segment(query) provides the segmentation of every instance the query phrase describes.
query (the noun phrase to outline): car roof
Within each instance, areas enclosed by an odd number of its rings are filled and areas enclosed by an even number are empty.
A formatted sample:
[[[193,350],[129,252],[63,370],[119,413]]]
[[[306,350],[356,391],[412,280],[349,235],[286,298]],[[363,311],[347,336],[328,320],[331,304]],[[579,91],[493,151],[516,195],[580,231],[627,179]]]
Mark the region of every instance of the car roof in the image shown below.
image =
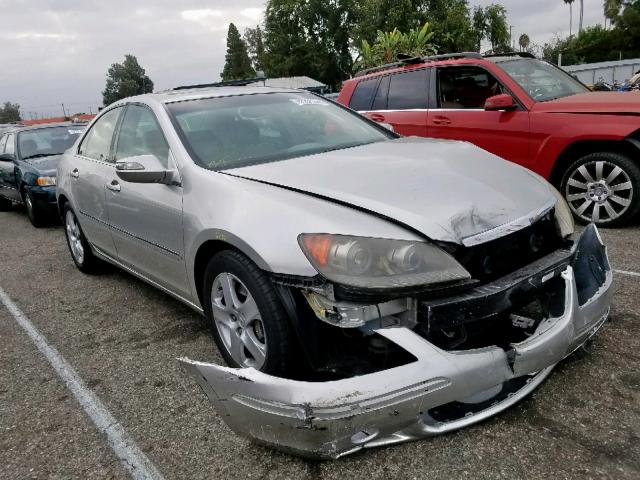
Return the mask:
[[[245,86],[198,87],[181,89],[175,89],[141,95],[125,99],[117,104],[129,103],[137,101],[153,101],[165,104],[193,100],[231,96],[276,93],[310,93],[305,90],[249,85]]]
[[[20,132],[37,130],[49,128],[65,126],[72,126],[85,127],[89,124],[86,122],[75,122],[70,121],[66,122],[56,122],[52,123],[40,124],[29,126],[24,126],[17,128]]]

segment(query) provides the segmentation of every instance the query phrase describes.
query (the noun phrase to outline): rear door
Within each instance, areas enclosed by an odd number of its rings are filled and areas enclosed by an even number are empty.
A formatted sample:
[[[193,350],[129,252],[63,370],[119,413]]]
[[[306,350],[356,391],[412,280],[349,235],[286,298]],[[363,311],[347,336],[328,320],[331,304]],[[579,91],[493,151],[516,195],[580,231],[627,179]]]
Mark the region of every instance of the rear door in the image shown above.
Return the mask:
[[[0,195],[8,199],[16,202],[21,201],[20,193],[17,185],[16,184],[16,177],[15,173],[16,165],[13,160],[0,160]],[[12,155],[14,159],[16,154],[15,143],[15,134],[11,133],[3,136],[0,140],[0,153]]]
[[[109,187],[106,193],[110,222],[118,258],[123,263],[172,291],[186,296],[190,295],[184,259],[182,216],[182,187],[177,185],[131,183],[120,180],[112,170],[109,180]],[[115,154],[115,161],[125,160],[133,156],[150,154],[159,159],[166,169],[176,169],[168,144],[153,111],[144,104],[130,104],[127,108],[120,126],[116,141]]]
[[[116,252],[109,225],[109,218],[106,201],[106,194],[107,186],[115,174],[115,164],[113,158],[113,144],[114,134],[123,109],[122,107],[116,107],[104,113],[91,127],[81,142],[74,156],[70,182],[74,209],[79,219],[83,231],[89,242],[103,252],[115,258]]]
[[[392,125],[397,133],[407,136],[427,136],[427,113],[430,69],[420,68],[381,76],[376,86],[375,93],[367,109],[361,109],[360,112],[378,123],[386,123]]]
[[[484,104],[487,98],[502,93],[512,93],[489,72],[480,66],[466,65],[460,66],[439,67],[431,89],[433,102],[428,121],[428,136],[433,137],[468,141],[492,153],[525,166],[529,165],[529,145],[530,131],[529,112],[519,104],[516,109],[507,111],[484,111]]]

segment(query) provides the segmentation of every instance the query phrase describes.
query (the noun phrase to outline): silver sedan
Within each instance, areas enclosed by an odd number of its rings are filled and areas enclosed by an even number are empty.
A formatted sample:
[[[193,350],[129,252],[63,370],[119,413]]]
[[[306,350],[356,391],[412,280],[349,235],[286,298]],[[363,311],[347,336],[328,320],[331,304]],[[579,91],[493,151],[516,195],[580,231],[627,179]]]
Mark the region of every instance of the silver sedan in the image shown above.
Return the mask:
[[[612,277],[606,250],[594,225],[575,234],[571,213],[558,192],[541,177],[466,143],[401,137],[343,107],[307,92],[257,87],[216,87],[173,91],[130,98],[108,106],[59,162],[57,197],[73,262],[84,272],[95,273],[106,260],[175,297],[204,315],[228,367],[182,358],[181,365],[192,374],[232,429],[263,443],[311,457],[335,458],[361,449],[416,439],[464,427],[500,412],[534,390],[559,362],[594,334],[608,317]]]

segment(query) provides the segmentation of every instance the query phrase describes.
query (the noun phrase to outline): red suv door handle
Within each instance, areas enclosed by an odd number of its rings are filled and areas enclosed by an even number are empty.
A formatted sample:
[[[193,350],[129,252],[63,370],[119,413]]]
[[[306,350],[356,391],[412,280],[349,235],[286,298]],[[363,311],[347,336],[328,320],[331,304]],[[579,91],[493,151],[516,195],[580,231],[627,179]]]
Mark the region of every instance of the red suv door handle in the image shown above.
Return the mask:
[[[434,124],[439,125],[450,125],[452,122],[450,118],[445,116],[438,115],[434,117],[433,122]]]
[[[370,115],[370,119],[376,122],[384,122],[385,120],[385,119],[384,115],[378,113],[374,113]]]

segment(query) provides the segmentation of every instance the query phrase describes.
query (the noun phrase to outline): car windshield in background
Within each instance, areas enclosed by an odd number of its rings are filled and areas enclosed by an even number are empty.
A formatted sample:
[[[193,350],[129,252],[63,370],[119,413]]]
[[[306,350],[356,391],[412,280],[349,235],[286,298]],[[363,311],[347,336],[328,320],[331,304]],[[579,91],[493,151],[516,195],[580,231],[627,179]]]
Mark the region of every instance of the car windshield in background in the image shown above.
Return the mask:
[[[268,93],[193,100],[171,103],[167,106],[195,161],[206,169],[223,170],[357,146],[386,140],[395,136],[370,124],[356,115],[330,102],[310,94],[298,93]]]
[[[18,133],[18,146],[20,158],[24,160],[28,159],[62,154],[73,145],[77,138],[83,133],[85,125],[64,125],[66,126],[51,127],[34,130],[23,131]]]
[[[499,61],[500,67],[518,83],[529,95],[535,101],[542,102],[589,91],[585,86],[568,74],[555,66],[539,60],[529,59],[517,59],[513,60]]]

